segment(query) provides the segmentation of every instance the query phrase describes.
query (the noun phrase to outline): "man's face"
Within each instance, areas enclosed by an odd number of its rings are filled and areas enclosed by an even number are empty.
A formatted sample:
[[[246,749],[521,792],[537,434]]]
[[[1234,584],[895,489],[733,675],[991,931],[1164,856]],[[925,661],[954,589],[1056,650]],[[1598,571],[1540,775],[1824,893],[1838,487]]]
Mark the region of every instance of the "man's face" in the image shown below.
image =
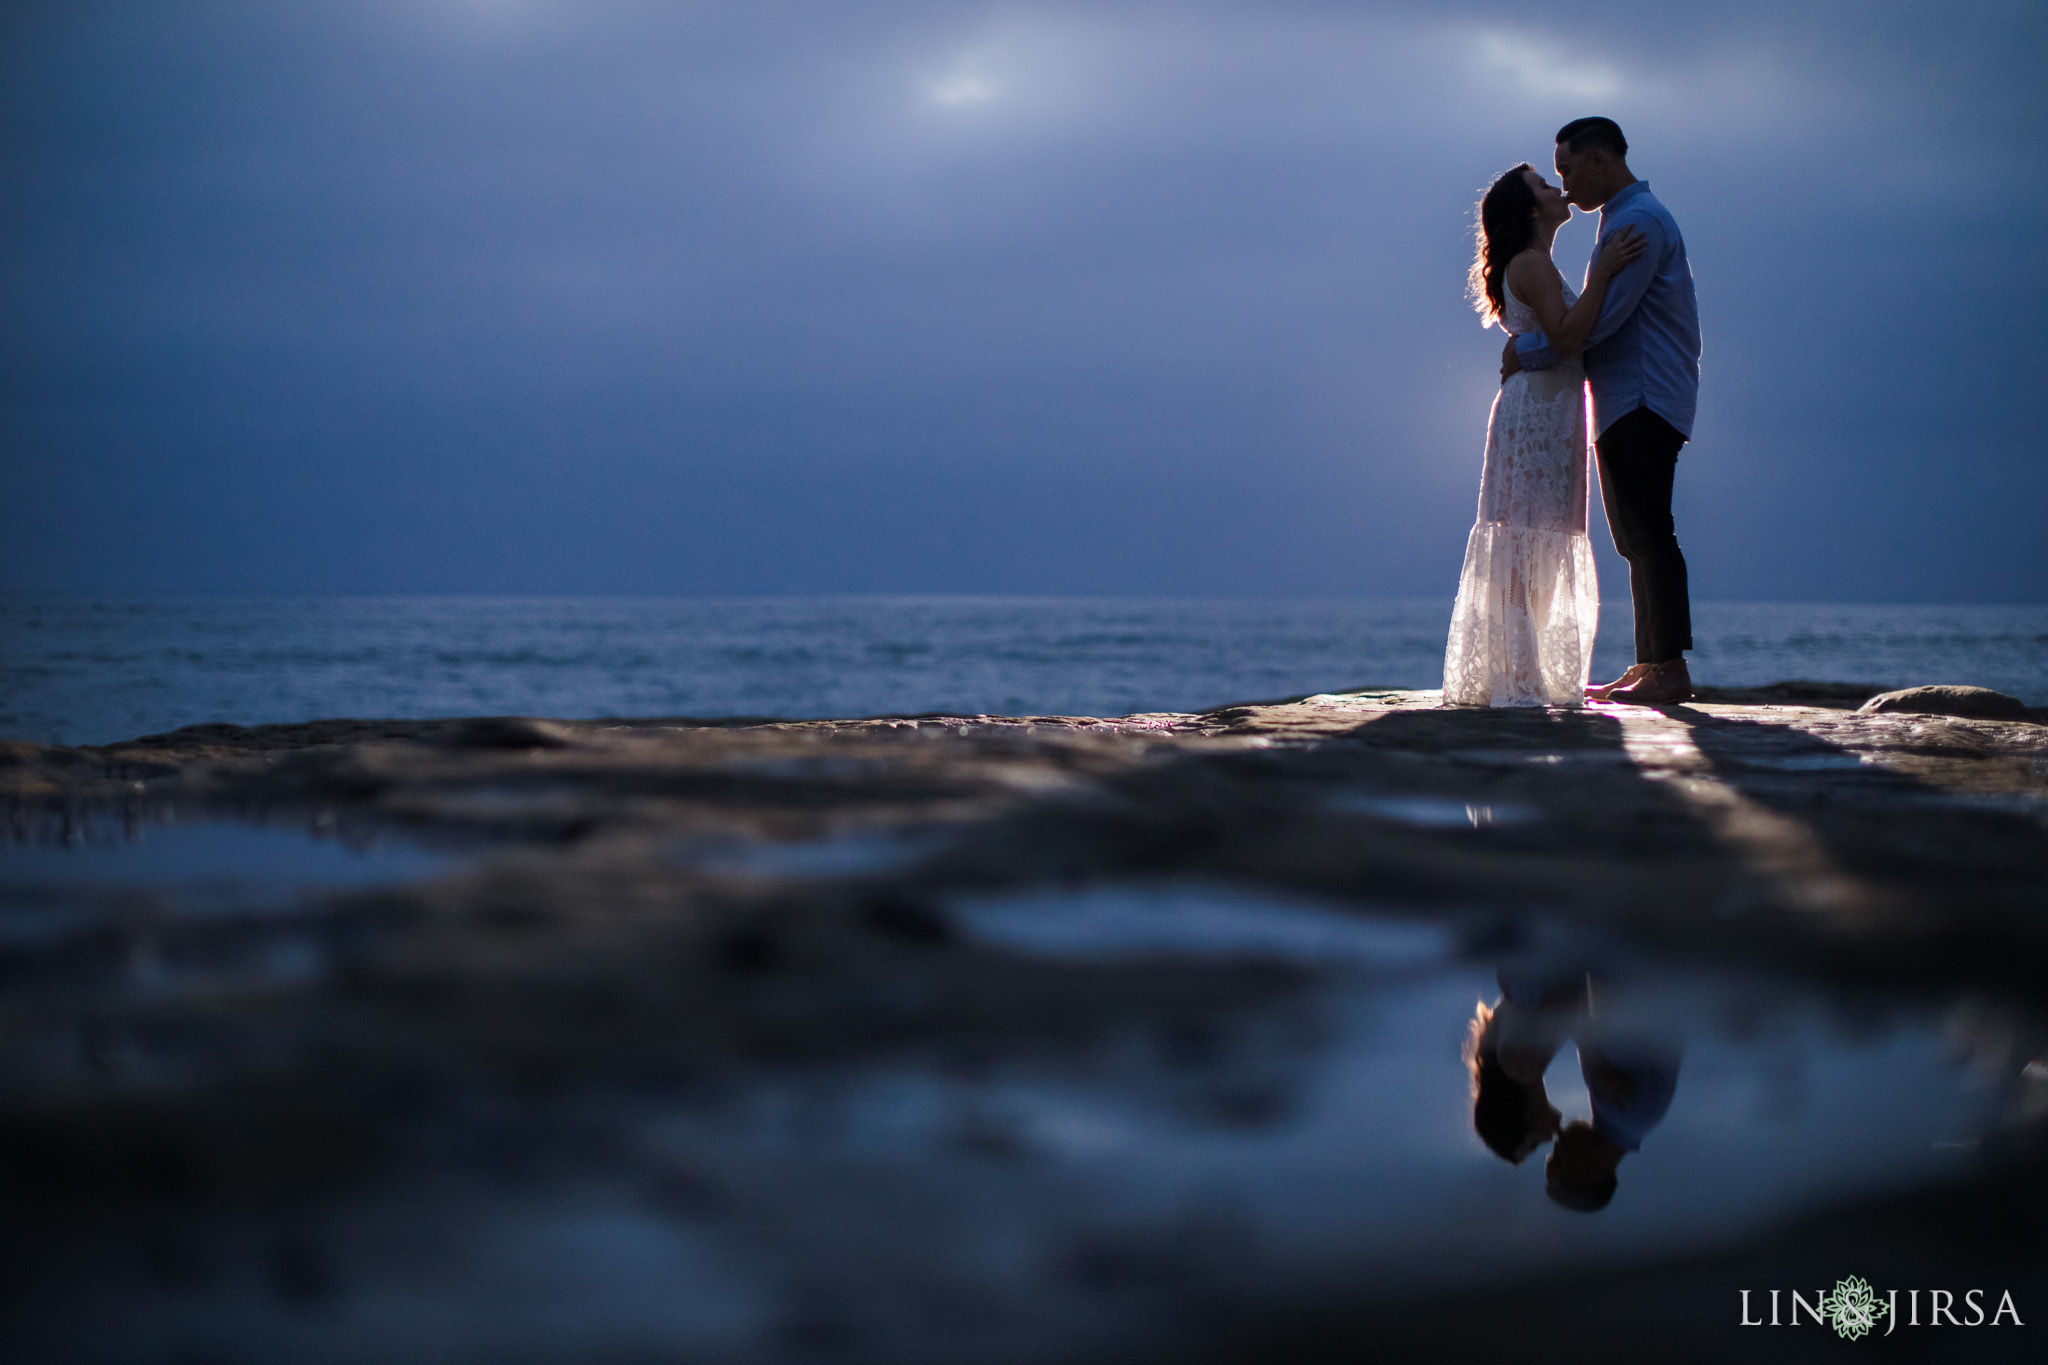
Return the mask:
[[[1567,202],[1584,209],[1590,207],[1581,196],[1589,187],[1587,183],[1592,179],[1593,160],[1601,154],[1592,148],[1575,154],[1565,143],[1558,143],[1555,148],[1554,165]]]

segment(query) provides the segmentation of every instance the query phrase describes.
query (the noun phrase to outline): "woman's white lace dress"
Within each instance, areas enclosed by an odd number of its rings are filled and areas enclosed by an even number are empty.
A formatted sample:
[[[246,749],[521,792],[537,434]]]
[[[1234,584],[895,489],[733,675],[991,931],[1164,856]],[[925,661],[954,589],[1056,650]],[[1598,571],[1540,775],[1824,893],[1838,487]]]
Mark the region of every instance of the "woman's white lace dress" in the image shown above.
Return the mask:
[[[1598,619],[1599,597],[1588,527],[1589,458],[1583,366],[1576,357],[1546,370],[1518,372],[1507,380],[1492,404],[1476,521],[1469,538],[1446,654],[1443,700],[1446,705],[1509,706],[1582,704]],[[1507,291],[1501,324],[1514,335],[1541,329],[1533,311]],[[1566,285],[1567,307],[1577,297]]]

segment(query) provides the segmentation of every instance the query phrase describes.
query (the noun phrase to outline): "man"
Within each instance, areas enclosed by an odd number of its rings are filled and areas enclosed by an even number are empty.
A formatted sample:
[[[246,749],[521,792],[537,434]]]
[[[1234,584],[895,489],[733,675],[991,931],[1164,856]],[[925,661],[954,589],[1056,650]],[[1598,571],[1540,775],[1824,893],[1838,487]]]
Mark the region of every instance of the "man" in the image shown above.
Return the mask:
[[[1692,686],[1683,652],[1692,647],[1686,564],[1675,535],[1670,501],[1677,455],[1692,431],[1697,397],[1700,338],[1694,287],[1684,244],[1673,218],[1626,165],[1627,143],[1619,127],[1610,119],[1594,117],[1569,122],[1556,135],[1555,166],[1568,202],[1585,211],[1601,211],[1594,258],[1610,232],[1632,225],[1647,238],[1646,250],[1614,279],[1582,354],[1593,403],[1593,426],[1604,505],[1617,550],[1629,562],[1637,661],[1615,682],[1587,688],[1591,698],[1650,705],[1670,704],[1691,699]],[[1512,338],[1503,354],[1503,381],[1518,369],[1546,369],[1560,362],[1540,332]]]
[[[1555,1203],[1578,1212],[1597,1212],[1610,1202],[1618,1186],[1617,1168],[1627,1155],[1639,1151],[1646,1136],[1663,1120],[1672,1105],[1682,1058],[1676,1045],[1618,1035],[1589,1019],[1589,1026],[1574,1036],[1592,1113],[1591,1121],[1575,1120],[1560,1129],[1545,1164],[1546,1192]]]
[[[1617,1168],[1666,1117],[1674,1097],[1683,1054],[1677,1041],[1665,1035],[1658,1016],[1644,1013],[1645,1001],[1612,996],[1586,971],[1523,967],[1498,972],[1502,996],[1491,1009],[1480,1003],[1468,1036],[1467,1057],[1473,1080],[1473,1127],[1494,1154],[1517,1166],[1547,1141],[1555,1144],[1544,1166],[1546,1190],[1552,1200],[1575,1211],[1594,1212],[1608,1205],[1618,1185]],[[1576,1045],[1593,1117],[1566,1125],[1546,1094],[1544,1076],[1567,1038]]]

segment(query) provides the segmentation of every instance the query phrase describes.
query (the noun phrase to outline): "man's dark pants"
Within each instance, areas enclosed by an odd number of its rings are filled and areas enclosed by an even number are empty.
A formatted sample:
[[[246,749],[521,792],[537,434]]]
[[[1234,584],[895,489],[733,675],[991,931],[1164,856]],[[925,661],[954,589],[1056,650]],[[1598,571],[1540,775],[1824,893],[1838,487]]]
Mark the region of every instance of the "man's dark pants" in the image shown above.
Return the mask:
[[[1678,659],[1692,646],[1686,564],[1675,535],[1671,504],[1676,459],[1687,437],[1647,407],[1640,407],[1611,423],[1596,441],[1603,503],[1618,552],[1629,562],[1637,663],[1660,663]]]

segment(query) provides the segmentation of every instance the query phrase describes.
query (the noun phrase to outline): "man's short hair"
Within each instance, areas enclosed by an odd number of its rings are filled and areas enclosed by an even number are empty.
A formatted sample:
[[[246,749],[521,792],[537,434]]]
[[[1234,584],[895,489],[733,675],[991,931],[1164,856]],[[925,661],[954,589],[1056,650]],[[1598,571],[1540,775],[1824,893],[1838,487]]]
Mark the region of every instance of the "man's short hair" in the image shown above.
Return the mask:
[[[1572,120],[1558,131],[1555,141],[1575,155],[1596,148],[1606,151],[1617,157],[1625,157],[1628,149],[1627,141],[1618,125],[1611,119],[1596,116]]]

